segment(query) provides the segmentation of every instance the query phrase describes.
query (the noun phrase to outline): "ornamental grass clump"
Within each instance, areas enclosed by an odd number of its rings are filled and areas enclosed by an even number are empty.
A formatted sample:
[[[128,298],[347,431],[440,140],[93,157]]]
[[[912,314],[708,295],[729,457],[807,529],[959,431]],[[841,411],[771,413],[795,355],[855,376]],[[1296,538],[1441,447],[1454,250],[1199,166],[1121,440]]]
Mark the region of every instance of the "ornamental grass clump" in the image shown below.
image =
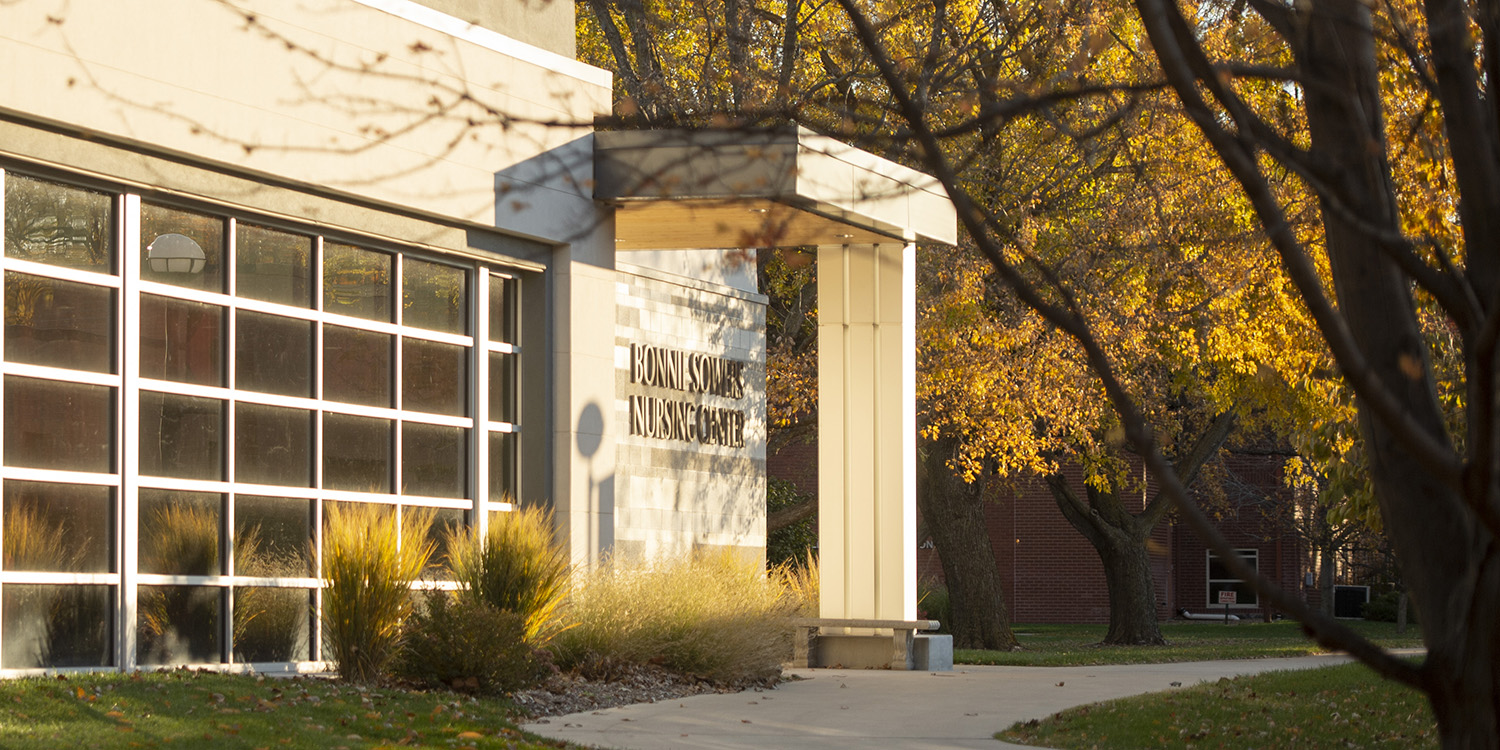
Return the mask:
[[[548,652],[528,643],[524,637],[526,619],[517,612],[498,609],[482,600],[455,592],[435,590],[426,593],[421,609],[410,620],[412,631],[422,635],[408,640],[399,668],[401,676],[432,687],[463,692],[496,695],[525,688],[540,682],[552,672]]]
[[[522,617],[524,641],[534,646],[544,645],[563,628],[558,614],[567,592],[570,565],[567,554],[554,540],[552,513],[536,508],[521,508],[494,517],[484,538],[480,539],[474,530],[451,531],[447,542],[454,579],[460,583],[462,593],[503,612],[514,612]]]
[[[403,623],[412,613],[414,602],[410,585],[421,575],[435,547],[427,537],[435,515],[430,509],[404,508],[399,526],[393,508],[364,504],[332,504],[327,513],[324,537],[323,577],[325,581],[323,619],[329,654],[343,679],[354,682],[375,682],[385,676],[402,650]]]
[[[574,626],[556,637],[551,645],[559,666],[593,676],[608,677],[618,666],[655,664],[678,673],[727,682],[768,679],[777,675],[791,648],[788,621],[796,607],[775,576],[767,576],[760,561],[747,559],[729,550],[647,563],[613,559],[578,580],[564,614]]]
[[[792,559],[772,567],[771,574],[782,589],[782,595],[791,615],[795,617],[817,617],[819,612],[820,586],[820,570],[817,555],[809,550],[801,560]]]

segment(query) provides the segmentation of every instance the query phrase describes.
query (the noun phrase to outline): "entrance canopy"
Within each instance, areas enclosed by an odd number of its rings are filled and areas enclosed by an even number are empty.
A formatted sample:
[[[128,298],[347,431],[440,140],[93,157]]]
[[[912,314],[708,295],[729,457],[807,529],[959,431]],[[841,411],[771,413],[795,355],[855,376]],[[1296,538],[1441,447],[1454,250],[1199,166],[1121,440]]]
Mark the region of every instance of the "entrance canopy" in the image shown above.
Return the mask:
[[[596,132],[595,137],[595,199],[616,205],[616,247],[620,250],[903,244],[911,242],[956,243],[956,219],[946,193],[934,178],[799,126],[769,130],[655,131]]]
[[[816,246],[819,269],[819,473],[820,615],[843,620],[914,620],[916,612],[915,557],[915,242],[956,244],[956,215],[944,191],[932,177],[799,127],[770,130],[600,132],[595,134],[595,199],[616,206],[616,250],[717,249]]]

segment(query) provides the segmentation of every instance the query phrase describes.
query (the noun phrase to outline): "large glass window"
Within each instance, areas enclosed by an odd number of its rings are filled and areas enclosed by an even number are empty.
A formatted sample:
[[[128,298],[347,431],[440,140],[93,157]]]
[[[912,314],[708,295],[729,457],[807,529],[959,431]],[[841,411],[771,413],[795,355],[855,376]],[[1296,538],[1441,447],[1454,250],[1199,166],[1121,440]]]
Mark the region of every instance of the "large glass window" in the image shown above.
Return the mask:
[[[512,502],[518,483],[516,452],[521,418],[517,395],[521,351],[518,345],[516,324],[519,295],[515,278],[505,274],[491,273],[487,275],[487,331],[485,347],[486,409],[487,428],[484,449],[487,453],[486,468],[487,478],[484,491],[489,501],[497,503]]]
[[[114,444],[113,389],[102,386],[14,376],[4,378],[4,462],[7,466],[108,473],[113,471]]]
[[[311,397],[313,323],[304,320],[250,311],[239,311],[236,316],[236,388],[289,396]]]
[[[389,322],[391,318],[392,278],[393,257],[388,254],[342,244],[324,243],[323,288],[324,311],[332,313],[377,321]]]
[[[104,193],[8,173],[5,177],[5,257],[69,268],[105,273],[112,272],[115,247],[113,197]]]
[[[31,571],[55,573],[110,573],[114,550],[113,507],[113,491],[110,487],[7,480],[3,492],[3,569],[10,571]]]
[[[467,348],[407,337],[403,341],[402,383],[403,409],[459,416],[467,412]]]
[[[0,668],[39,669],[117,666],[295,662],[319,658],[318,571],[321,508],[372,502],[395,524],[408,514],[433,515],[432,541],[441,545],[452,530],[506,508],[516,486],[520,411],[516,278],[498,269],[284,227],[250,217],[0,171],[6,197],[0,274],[6,311],[0,381],[4,420],[0,451]],[[442,548],[426,575],[441,581]]]
[[[488,495],[490,500],[500,502],[509,502],[513,497],[515,482],[515,433],[494,431],[489,433],[488,449],[489,469]]]
[[[466,495],[468,456],[468,429],[411,422],[406,422],[402,429],[402,452],[403,494],[450,498],[460,498]]]
[[[224,285],[225,219],[143,202],[140,212],[141,279],[150,281],[206,291],[221,292]]]
[[[393,339],[391,335],[327,324],[324,328],[323,388],[326,399],[370,406],[392,407],[392,355]]]
[[[235,264],[237,275],[237,292],[239,296],[302,308],[309,307],[311,282],[310,266],[314,245],[311,238],[241,222],[237,224],[236,235]]]
[[[221,386],[223,379],[223,309],[218,306],[154,295],[141,295],[140,346],[140,373],[143,377],[202,385]]]
[[[28,669],[37,668],[100,667],[113,665],[112,618],[114,587],[102,585],[72,584],[67,585],[18,583],[0,585],[0,610],[4,613],[0,627],[0,668]]]
[[[1208,551],[1208,569],[1207,606],[1219,606],[1220,592],[1234,592],[1236,606],[1258,606],[1258,597],[1256,592],[1248,583],[1234,576],[1224,562],[1211,551]],[[1254,569],[1258,570],[1258,549],[1239,549],[1235,551]]]
[[[416,327],[457,334],[467,333],[467,273],[461,268],[409,258],[403,261],[403,324]]]
[[[239,663],[307,661],[310,657],[311,630],[313,619],[312,595],[309,590],[301,588],[237,587],[233,590],[235,603],[233,620],[234,660]]]
[[[392,484],[393,423],[387,419],[330,413],[324,415],[323,434],[323,486],[329,489],[376,493],[390,493]]]
[[[8,361],[104,373],[113,372],[114,291],[110,288],[8,271],[5,275],[5,309],[4,358]]]
[[[157,585],[141,585],[137,595],[137,618],[138,662],[143,665],[199,664],[220,662],[220,621],[222,588],[208,586]]]
[[[235,446],[235,480],[242,482],[303,487],[311,486],[311,413],[299,409],[242,402],[236,407]]]
[[[224,480],[224,405],[218,400],[148,391],[141,391],[139,399],[139,439],[140,471],[143,475],[209,480]]]
[[[190,576],[213,576],[221,573],[221,528],[223,524],[223,497],[216,494],[157,490],[141,490],[139,496],[139,529],[138,566],[141,573]]]
[[[235,501],[234,565],[236,575],[272,578],[305,578],[314,576],[312,551],[314,540],[311,502],[305,499],[241,495]]]

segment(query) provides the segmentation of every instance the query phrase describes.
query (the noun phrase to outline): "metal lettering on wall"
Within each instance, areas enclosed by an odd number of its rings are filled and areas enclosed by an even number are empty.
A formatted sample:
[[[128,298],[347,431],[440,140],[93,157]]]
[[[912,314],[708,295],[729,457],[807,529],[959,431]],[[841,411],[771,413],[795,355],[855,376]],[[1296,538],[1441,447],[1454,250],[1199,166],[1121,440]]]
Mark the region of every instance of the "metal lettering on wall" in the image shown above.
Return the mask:
[[[641,344],[630,344],[630,383],[690,393],[719,396],[739,400],[744,397],[744,372],[747,362]],[[653,396],[630,395],[630,435],[732,447],[744,447],[744,410],[719,407]]]

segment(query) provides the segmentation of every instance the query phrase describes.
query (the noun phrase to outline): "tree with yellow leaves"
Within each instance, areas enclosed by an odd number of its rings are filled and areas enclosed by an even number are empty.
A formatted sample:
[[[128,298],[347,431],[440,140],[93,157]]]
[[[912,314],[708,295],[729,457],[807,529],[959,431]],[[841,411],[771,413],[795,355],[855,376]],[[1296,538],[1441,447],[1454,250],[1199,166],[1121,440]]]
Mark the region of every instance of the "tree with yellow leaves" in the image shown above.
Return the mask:
[[[1193,502],[1169,459],[1157,414],[1132,381],[1133,363],[1120,358],[1079,299],[1032,275],[1015,251],[1013,219],[993,211],[954,135],[1003,127],[1018,111],[1045,111],[1050,98],[1110,103],[1094,83],[1073,71],[1018,99],[1004,100],[955,124],[924,87],[938,66],[910,63],[885,45],[881,17],[854,0],[840,0],[901,115],[903,136],[947,187],[961,221],[997,275],[1029,308],[1072,339],[1120,421],[1120,431],[1185,519],[1237,576],[1252,582],[1266,601],[1295,615],[1321,643],[1348,651],[1381,674],[1424,691],[1433,706],[1445,748],[1500,748],[1500,424],[1496,407],[1500,373],[1500,95],[1494,88],[1500,77],[1500,9],[1493,0],[1408,2],[1238,0],[1184,5],[1163,0],[1137,0],[1119,16],[1127,25],[1103,24],[1126,49],[1153,63],[1220,169],[1232,176],[1238,195],[1279,261],[1280,271],[1355,398],[1358,427],[1375,499],[1421,621],[1428,654],[1420,665],[1393,656],[1259,576],[1237,556]],[[1301,231],[1308,195],[1315,199],[1316,232]],[[1179,143],[1149,144],[1164,156]]]

